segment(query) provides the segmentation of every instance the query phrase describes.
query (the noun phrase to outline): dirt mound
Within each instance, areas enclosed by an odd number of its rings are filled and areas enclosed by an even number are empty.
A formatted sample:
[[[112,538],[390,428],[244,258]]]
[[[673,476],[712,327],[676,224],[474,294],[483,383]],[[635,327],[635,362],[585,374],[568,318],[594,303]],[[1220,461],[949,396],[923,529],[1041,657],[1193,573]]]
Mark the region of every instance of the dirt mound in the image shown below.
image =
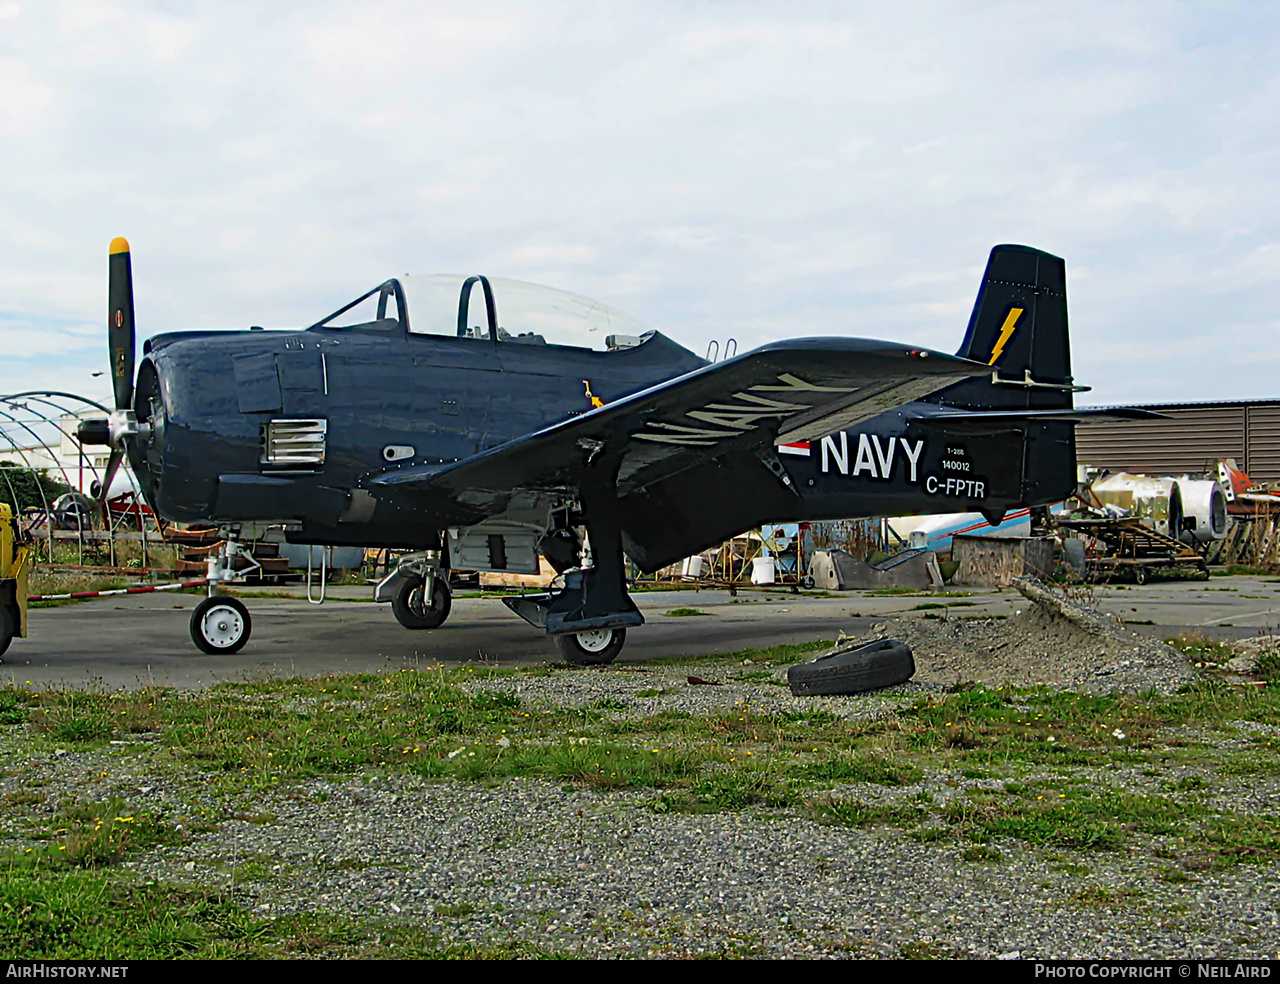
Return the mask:
[[[1005,684],[1022,686],[1044,684],[1098,692],[1173,691],[1196,676],[1185,655],[1163,643],[1134,633],[1113,617],[1084,607],[1060,595],[1032,577],[1014,578],[1013,585],[1029,602],[1018,614],[1003,620],[937,619],[894,619],[876,626],[873,638],[893,637],[910,645],[917,665],[916,680],[949,685],[961,683]]]

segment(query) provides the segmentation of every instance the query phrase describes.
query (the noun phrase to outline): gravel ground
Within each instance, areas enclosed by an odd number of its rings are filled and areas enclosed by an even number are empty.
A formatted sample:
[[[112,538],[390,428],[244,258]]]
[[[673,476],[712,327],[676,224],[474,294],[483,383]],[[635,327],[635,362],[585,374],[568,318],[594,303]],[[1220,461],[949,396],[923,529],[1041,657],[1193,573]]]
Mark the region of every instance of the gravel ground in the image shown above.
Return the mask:
[[[1027,599],[1023,608],[1006,620],[970,620],[953,614],[935,619],[896,619],[876,627],[876,636],[897,638],[911,646],[917,667],[916,682],[950,685],[962,683],[1007,684],[1022,686],[1042,684],[1098,692],[1171,692],[1195,678],[1195,672],[1184,655],[1160,641],[1133,632],[1116,619],[1076,603],[1031,578],[1017,578],[1014,585]]]
[[[1003,856],[997,863],[965,861],[961,845],[920,843],[893,829],[844,829],[762,814],[658,815],[647,806],[648,794],[596,794],[520,779],[490,787],[381,776],[345,782],[313,782],[258,805],[272,814],[269,824],[231,820],[182,848],[164,848],[132,866],[140,876],[220,887],[264,915],[310,910],[413,921],[452,941],[479,943],[523,940],[554,951],[586,956],[683,956],[737,953],[772,957],[942,955],[1039,958],[1274,957],[1280,954],[1280,917],[1274,866],[1244,865],[1182,883],[1163,882],[1169,865],[1153,856],[1154,842],[1117,853],[1059,854],[1011,842],[996,845]],[[917,788],[947,795],[946,782],[928,781]]]
[[[49,810],[62,795],[84,799],[122,793],[136,807],[186,813],[198,802],[224,817],[215,830],[126,863],[138,877],[216,887],[267,917],[305,910],[413,922],[451,941],[478,943],[526,941],[548,950],[587,957],[682,957],[704,955],[896,957],[925,955],[1026,958],[1256,958],[1280,956],[1280,895],[1275,864],[1251,864],[1188,874],[1168,860],[1178,845],[1143,839],[1118,852],[1058,852],[1011,841],[994,843],[996,860],[965,860],[965,844],[918,841],[897,828],[831,828],[774,811],[688,815],[655,812],[652,792],[601,793],[521,778],[491,785],[425,781],[412,776],[379,774],[314,781],[229,805],[216,800],[199,773],[148,771],[144,737],[91,751],[32,756],[16,730],[4,729],[0,754],[11,765],[0,794],[40,783]],[[908,700],[961,679],[1131,690],[1167,689],[1191,675],[1180,655],[1115,627],[1036,607],[1006,622],[917,621],[884,627],[917,648],[918,679],[887,692],[838,698],[794,698],[784,685],[785,671],[709,662],[695,671],[720,686],[691,685],[688,667],[650,664],[501,677],[468,684],[515,693],[524,701],[582,707],[610,697],[621,715],[675,710],[704,715],[747,704],[760,713],[818,707],[850,718],[880,717]],[[997,782],[937,772],[908,787],[846,786],[838,791],[869,803],[927,794],[940,803]],[[1276,813],[1280,777],[1215,778],[1207,794],[1237,812]],[[1134,792],[1167,792],[1166,784],[1197,772],[1188,768],[1148,772],[1116,768],[1071,776]],[[0,842],[21,843],[16,817],[0,813]]]

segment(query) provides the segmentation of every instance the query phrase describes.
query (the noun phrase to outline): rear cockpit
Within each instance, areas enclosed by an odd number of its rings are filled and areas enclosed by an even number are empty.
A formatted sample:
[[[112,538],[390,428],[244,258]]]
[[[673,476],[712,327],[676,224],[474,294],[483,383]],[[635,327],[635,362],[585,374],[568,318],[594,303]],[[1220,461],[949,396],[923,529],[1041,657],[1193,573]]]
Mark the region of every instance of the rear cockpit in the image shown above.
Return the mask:
[[[568,292],[521,281],[479,276],[430,275],[395,278],[385,282],[314,325],[312,329],[351,330],[462,338],[508,344],[569,347],[604,352],[637,347],[658,334],[633,318],[605,304]]]

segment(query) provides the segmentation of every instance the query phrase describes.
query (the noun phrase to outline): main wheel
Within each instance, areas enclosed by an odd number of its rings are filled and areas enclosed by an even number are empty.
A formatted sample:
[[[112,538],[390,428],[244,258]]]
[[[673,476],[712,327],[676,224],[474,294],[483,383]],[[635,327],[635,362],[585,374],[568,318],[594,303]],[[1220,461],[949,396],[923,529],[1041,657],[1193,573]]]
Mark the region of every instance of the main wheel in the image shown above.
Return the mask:
[[[424,578],[415,575],[408,578],[403,582],[392,601],[392,610],[397,620],[404,628],[417,630],[437,628],[444,623],[451,611],[451,592],[444,577],[440,576],[433,578],[432,600],[429,606],[424,602]]]
[[[7,606],[0,604],[0,656],[5,652],[16,634],[17,626],[14,615]]]
[[[1146,570],[1143,566],[1139,566],[1134,569],[1134,580],[1137,585],[1144,585],[1148,579],[1148,575]]]
[[[233,654],[241,650],[250,637],[252,626],[250,615],[245,605],[237,599],[224,596],[211,596],[204,601],[193,611],[190,623],[191,636],[196,646],[208,655]]]
[[[561,654],[567,662],[577,665],[606,665],[613,662],[620,652],[625,642],[626,632],[625,628],[591,630],[555,636],[555,642]]]

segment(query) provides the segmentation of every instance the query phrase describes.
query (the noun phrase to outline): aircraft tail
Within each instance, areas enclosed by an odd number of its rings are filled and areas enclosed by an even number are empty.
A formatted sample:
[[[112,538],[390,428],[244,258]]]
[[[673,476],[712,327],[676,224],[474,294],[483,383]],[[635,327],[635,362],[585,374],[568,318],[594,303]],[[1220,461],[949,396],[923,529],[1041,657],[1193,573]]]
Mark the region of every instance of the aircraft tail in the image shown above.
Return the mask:
[[[1071,375],[1064,260],[1024,245],[997,245],[991,252],[959,355],[991,366],[992,376],[969,378],[928,398],[966,417],[944,416],[945,428],[1017,435],[1021,450],[1019,490],[1009,498],[1031,507],[1063,499],[1075,489],[1075,425],[1086,422],[1087,415],[1073,409],[1073,393],[1077,391]],[[1001,510],[993,507],[990,519],[998,520]]]
[[[934,397],[943,404],[969,409],[1032,410],[1061,410],[1073,407],[1064,263],[1063,259],[1026,246],[998,245],[991,252],[963,343],[957,355],[990,365],[994,375],[962,381]]]

